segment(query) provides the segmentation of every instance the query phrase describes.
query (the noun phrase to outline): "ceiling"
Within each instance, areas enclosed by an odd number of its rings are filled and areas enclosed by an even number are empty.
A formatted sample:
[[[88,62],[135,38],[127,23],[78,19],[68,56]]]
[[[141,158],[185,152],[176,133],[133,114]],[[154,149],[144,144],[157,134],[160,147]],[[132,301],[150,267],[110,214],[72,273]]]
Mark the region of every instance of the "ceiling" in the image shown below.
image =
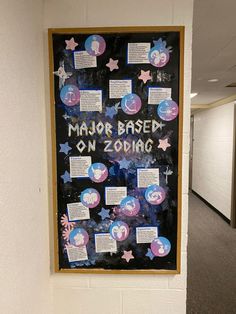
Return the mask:
[[[190,101],[194,105],[207,105],[236,94],[236,87],[225,87],[227,84],[236,83],[236,0],[194,0],[193,29],[193,42],[192,65],[192,91],[199,94]],[[209,79],[218,79],[218,82],[208,82]]]

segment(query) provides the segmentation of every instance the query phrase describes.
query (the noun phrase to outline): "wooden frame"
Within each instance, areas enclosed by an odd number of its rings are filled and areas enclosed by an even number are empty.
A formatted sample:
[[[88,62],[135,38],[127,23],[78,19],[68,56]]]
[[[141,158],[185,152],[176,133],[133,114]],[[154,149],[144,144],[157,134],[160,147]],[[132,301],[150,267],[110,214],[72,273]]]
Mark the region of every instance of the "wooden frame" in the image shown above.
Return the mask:
[[[74,273],[95,273],[118,274],[179,274],[181,267],[181,217],[182,195],[182,158],[183,114],[183,95],[184,89],[183,85],[184,77],[184,26],[171,27],[164,26],[166,27],[123,27],[101,28],[89,28],[49,29],[48,32],[49,47],[50,69],[50,91],[51,113],[52,154],[52,175],[53,194],[54,228],[54,264],[55,272]],[[113,34],[138,33],[143,34],[148,33],[152,33],[156,34],[161,33],[168,33],[170,32],[175,32],[179,33],[179,95],[178,99],[179,103],[178,128],[178,176],[177,181],[178,185],[177,200],[178,198],[177,217],[176,265],[176,269],[113,269],[91,268],[76,268],[72,269],[60,267],[59,262],[58,219],[58,203],[57,196],[58,190],[56,149],[57,151],[55,112],[55,82],[53,73],[56,69],[54,65],[53,38],[53,34],[61,34],[73,36],[76,34]]]

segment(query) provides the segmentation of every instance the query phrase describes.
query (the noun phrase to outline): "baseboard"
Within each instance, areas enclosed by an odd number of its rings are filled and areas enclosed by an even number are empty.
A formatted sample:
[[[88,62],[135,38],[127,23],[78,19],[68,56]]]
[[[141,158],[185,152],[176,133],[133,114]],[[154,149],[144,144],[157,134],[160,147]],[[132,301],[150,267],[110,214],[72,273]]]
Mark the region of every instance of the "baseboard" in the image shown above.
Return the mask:
[[[230,219],[229,219],[225,216],[217,209],[207,201],[201,196],[196,192],[193,190],[191,190],[194,195],[196,196],[202,201],[215,212],[226,222],[229,224],[230,224]]]

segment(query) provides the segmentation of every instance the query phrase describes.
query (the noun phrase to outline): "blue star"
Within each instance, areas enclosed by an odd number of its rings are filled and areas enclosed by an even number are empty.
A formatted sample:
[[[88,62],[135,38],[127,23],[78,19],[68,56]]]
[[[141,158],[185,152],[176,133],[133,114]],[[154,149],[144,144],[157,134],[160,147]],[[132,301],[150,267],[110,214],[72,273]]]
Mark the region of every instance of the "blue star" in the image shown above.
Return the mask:
[[[157,49],[160,48],[165,48],[166,46],[166,41],[162,41],[162,39],[161,38],[157,40],[153,40],[154,45]]]
[[[59,144],[60,146],[60,151],[58,152],[62,152],[66,154],[66,156],[71,149],[72,149],[68,144],[68,142],[67,142],[63,144]]]
[[[100,212],[97,214],[101,216],[102,220],[104,220],[106,218],[110,218],[109,212],[111,211],[108,209],[102,208]]]
[[[106,111],[105,115],[106,117],[110,117],[111,119],[115,116],[113,115],[116,115],[118,111],[115,106],[111,106],[113,107],[106,107]]]
[[[109,171],[110,175],[115,176],[116,175],[114,166],[113,166],[109,168]]]
[[[79,105],[71,106],[70,107],[65,105],[64,108],[67,115],[72,116],[78,116],[80,113],[80,107]]]
[[[121,160],[117,162],[120,164],[120,169],[128,169],[129,165],[130,165],[131,161],[130,161],[125,158],[124,158]]]
[[[148,248],[148,252],[144,255],[150,258],[150,260],[153,260],[155,256],[152,252],[150,248]]]
[[[72,180],[68,171],[65,171],[63,175],[61,175],[62,180],[63,178],[64,184],[68,182],[72,182]]]

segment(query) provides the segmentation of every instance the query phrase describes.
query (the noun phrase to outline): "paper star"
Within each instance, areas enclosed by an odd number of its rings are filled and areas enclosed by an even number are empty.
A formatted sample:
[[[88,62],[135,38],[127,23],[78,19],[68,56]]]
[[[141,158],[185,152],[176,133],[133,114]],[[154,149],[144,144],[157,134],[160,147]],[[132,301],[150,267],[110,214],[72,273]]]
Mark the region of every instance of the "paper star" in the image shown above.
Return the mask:
[[[153,260],[155,256],[152,252],[150,248],[148,248],[148,252],[144,255],[150,258],[150,260]]]
[[[120,169],[128,169],[129,165],[131,162],[132,161],[130,161],[125,158],[121,159],[123,160],[118,161],[119,165],[120,165]]]
[[[116,69],[119,69],[118,65],[118,61],[120,60],[114,60],[111,58],[109,58],[109,62],[106,64],[107,68],[108,66],[111,72]]]
[[[66,44],[66,48],[67,50],[71,50],[73,51],[76,49],[74,48],[78,46],[78,43],[75,42],[73,37],[69,40],[65,40]]]
[[[58,152],[62,152],[66,154],[66,156],[71,149],[72,149],[68,144],[68,142],[67,142],[63,144],[59,144],[60,146],[60,151]]]
[[[111,119],[115,116],[113,115],[116,115],[118,111],[115,106],[111,106],[113,107],[106,107],[106,111],[105,116],[110,117]]]
[[[141,70],[141,74],[138,78],[138,79],[143,80],[144,84],[145,83],[149,80],[151,80],[152,77],[150,75],[150,70],[146,71]]]
[[[124,255],[123,253],[122,258],[126,260],[126,262],[128,262],[132,259],[134,259],[134,256],[132,254],[132,250],[128,251],[125,251],[124,249]]]
[[[171,146],[168,142],[168,138],[167,138],[163,140],[161,139],[159,139],[159,143],[158,148],[160,148],[164,151],[166,151],[167,148]]]
[[[63,178],[64,184],[68,182],[72,182],[72,180],[68,171],[65,171],[63,175],[61,175],[62,180]]]
[[[100,212],[97,214],[101,216],[102,220],[104,220],[106,218],[110,218],[109,212],[111,211],[108,209],[102,208]]]

